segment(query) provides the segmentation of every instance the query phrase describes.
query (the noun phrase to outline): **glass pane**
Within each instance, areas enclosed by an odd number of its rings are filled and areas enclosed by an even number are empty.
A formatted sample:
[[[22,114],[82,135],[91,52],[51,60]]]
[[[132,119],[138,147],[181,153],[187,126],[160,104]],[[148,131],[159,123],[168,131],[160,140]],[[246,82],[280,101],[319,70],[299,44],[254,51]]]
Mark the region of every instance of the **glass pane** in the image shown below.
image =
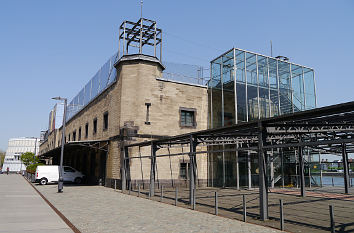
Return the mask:
[[[99,91],[100,93],[104,90],[105,90],[108,84],[109,67],[109,63],[107,68],[107,63],[101,68],[100,73],[100,77],[99,75],[100,83],[100,87]]]
[[[85,89],[82,89],[79,94],[79,101],[78,105],[80,106],[80,110],[85,104],[85,99],[84,101],[85,97]]]
[[[258,119],[258,88],[257,75],[256,56],[255,54],[247,53],[246,54],[246,70],[247,90],[247,94],[248,114],[248,119],[249,121],[253,120]]]
[[[258,76],[259,82],[259,98],[260,118],[262,118],[269,117],[270,111],[269,95],[268,78],[268,71],[267,58],[262,56],[258,56],[258,72],[259,78]]]
[[[187,112],[186,117],[186,125],[188,126],[192,126],[193,124],[193,120],[192,113],[191,112]]]
[[[78,95],[74,97],[73,101],[73,105],[72,107],[74,116],[80,109],[79,102],[79,95]]]
[[[91,80],[86,84],[85,89],[85,94],[84,101],[84,105],[86,105],[90,102],[91,98]]]
[[[304,68],[304,73],[305,91],[305,104],[306,104],[305,108],[306,110],[315,108],[315,91],[314,76],[314,72],[313,70],[308,68]]]
[[[67,109],[66,119],[67,121],[71,119],[74,114],[74,100],[73,100],[68,104]]]
[[[304,105],[304,101],[303,82],[302,67],[297,65],[291,65],[292,79],[293,99],[294,108],[294,112],[296,112],[301,111],[305,109]]]
[[[278,60],[278,66],[279,86],[280,110],[281,114],[288,114],[293,112],[292,100],[291,91],[291,82],[290,77],[291,79],[290,72],[290,64],[285,62],[281,61]]]
[[[232,51],[222,57],[223,67],[223,72],[222,76],[223,84],[224,109],[224,126],[228,126],[234,124],[235,124],[235,106],[234,85],[234,74],[233,65],[234,67],[233,51]]]
[[[221,117],[222,115],[222,105],[221,78],[221,58],[218,59],[214,61],[213,61],[211,65],[212,73],[211,82],[210,80],[209,84],[211,88],[212,102],[212,108],[213,109],[212,116],[212,125],[214,128],[223,126],[222,125]]]
[[[272,58],[268,58],[269,72],[270,93],[270,97],[271,113],[270,117],[279,115],[278,108],[279,110],[279,102],[278,89],[277,70],[277,60]]]
[[[242,51],[236,50],[236,78],[237,82],[236,83],[237,107],[238,123],[247,121],[246,100],[246,95],[245,74],[245,53]]]
[[[92,83],[92,90],[91,95],[92,99],[98,95],[99,91],[99,73],[98,71],[94,77],[93,76]]]
[[[245,62],[245,53],[242,51],[236,50],[236,68],[237,66],[236,80],[240,83],[245,83],[245,76],[244,71],[245,65],[244,60]]]

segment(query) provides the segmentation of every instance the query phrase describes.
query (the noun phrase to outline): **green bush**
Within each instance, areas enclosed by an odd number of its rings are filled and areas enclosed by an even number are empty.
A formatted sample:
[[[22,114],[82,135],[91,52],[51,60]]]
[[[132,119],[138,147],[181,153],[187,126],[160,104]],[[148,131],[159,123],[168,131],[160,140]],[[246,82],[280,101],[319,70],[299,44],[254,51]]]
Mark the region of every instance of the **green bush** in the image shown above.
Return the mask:
[[[29,173],[33,173],[34,174],[38,165],[45,165],[41,163],[37,163],[35,164],[31,164],[26,167],[26,171]]]

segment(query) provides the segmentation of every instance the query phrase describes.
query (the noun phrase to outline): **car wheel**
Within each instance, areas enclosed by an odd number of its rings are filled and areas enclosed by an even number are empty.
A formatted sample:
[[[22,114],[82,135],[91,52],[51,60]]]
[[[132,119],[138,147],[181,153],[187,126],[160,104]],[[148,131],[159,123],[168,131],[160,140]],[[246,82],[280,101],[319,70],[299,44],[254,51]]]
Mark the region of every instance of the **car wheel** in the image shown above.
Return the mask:
[[[78,177],[76,178],[75,179],[75,183],[77,184],[81,184],[82,182],[82,178]]]
[[[42,185],[46,185],[48,182],[49,181],[45,178],[41,178],[40,181],[41,186]]]

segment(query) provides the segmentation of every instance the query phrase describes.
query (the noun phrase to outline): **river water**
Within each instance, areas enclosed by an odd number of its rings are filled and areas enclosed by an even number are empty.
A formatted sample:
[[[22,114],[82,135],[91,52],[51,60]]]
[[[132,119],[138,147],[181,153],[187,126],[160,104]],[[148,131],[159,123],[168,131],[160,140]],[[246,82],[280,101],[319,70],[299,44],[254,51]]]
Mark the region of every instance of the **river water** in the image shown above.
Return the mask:
[[[344,180],[343,176],[322,176],[322,185],[325,186],[332,186],[332,178],[333,180],[333,185],[336,186],[344,187]],[[313,176],[313,180],[314,178],[319,185],[320,183],[320,176],[314,175]],[[350,184],[353,185],[354,179],[354,178],[350,178]]]

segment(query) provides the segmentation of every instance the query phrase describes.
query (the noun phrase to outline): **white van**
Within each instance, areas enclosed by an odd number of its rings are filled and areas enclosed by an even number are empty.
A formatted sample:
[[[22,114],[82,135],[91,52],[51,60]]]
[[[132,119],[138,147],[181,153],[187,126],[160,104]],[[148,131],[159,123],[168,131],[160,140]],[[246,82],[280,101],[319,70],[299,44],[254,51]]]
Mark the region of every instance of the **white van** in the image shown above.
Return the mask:
[[[46,185],[47,183],[58,182],[59,178],[59,166],[57,165],[39,165],[38,167],[37,165],[35,176],[36,180],[35,181],[43,185]],[[64,182],[74,182],[78,184],[82,183],[84,176],[82,173],[71,167],[67,166],[63,166],[63,176]]]

